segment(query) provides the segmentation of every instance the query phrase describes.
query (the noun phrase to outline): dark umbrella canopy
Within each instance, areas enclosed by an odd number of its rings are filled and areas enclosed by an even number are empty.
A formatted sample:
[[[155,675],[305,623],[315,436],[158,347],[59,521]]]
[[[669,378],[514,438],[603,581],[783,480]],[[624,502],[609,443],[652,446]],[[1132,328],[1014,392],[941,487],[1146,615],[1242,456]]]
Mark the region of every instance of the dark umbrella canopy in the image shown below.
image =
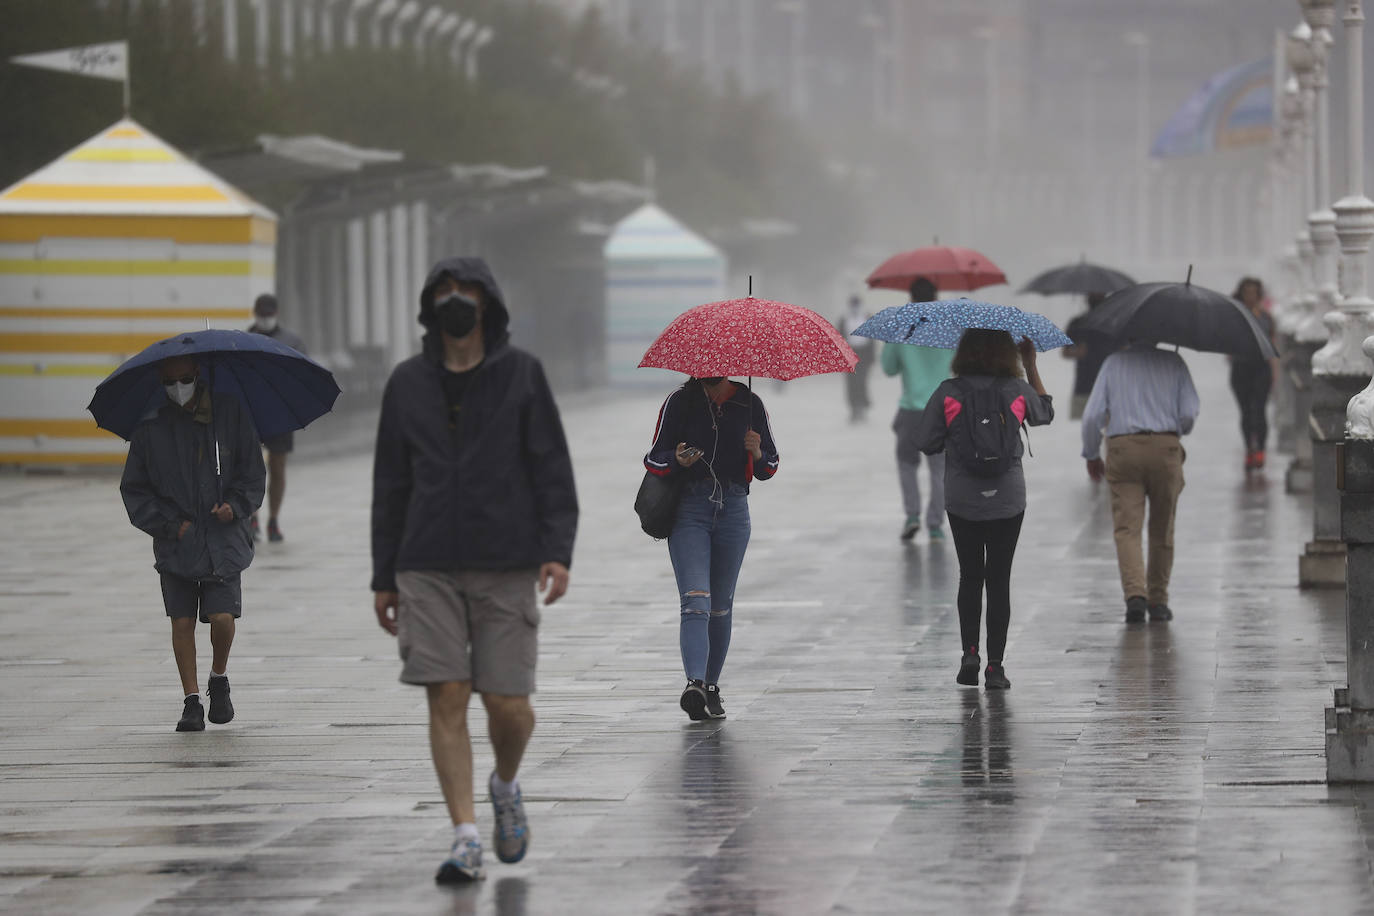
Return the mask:
[[[1226,353],[1250,359],[1271,359],[1277,356],[1265,331],[1241,303],[1224,294],[1188,283],[1157,283],[1136,284],[1112,294],[1079,320],[1079,328],[1120,341],[1149,340],[1210,352]]]
[[[1022,288],[1022,293],[1038,293],[1044,295],[1071,294],[1109,294],[1135,284],[1134,280],[1126,274],[1103,266],[1082,261],[1076,264],[1053,268],[1038,275]]]
[[[129,440],[140,421],[168,402],[159,375],[159,362],[170,357],[190,356],[199,363],[201,376],[214,391],[234,393],[250,412],[260,437],[266,439],[303,427],[330,410],[340,391],[329,371],[294,349],[270,337],[241,331],[212,329],[180,334],[155,343],[124,363],[100,383],[88,408],[100,427]]]

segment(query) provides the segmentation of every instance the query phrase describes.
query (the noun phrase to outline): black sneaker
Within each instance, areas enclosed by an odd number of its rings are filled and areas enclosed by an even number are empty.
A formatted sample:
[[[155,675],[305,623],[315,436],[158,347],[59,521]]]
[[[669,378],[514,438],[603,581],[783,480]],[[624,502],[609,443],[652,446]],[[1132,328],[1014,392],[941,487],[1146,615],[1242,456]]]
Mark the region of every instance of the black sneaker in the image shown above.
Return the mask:
[[[722,719],[727,717],[722,703],[718,685],[714,684],[709,684],[705,686],[706,698],[706,711],[709,718],[716,719]]]
[[[269,519],[267,529],[269,542],[282,542],[284,538],[276,519]]]
[[[909,516],[904,523],[900,535],[900,539],[904,541],[908,541],[913,539],[920,529],[920,519],[916,516]]]
[[[198,696],[188,696],[185,700],[183,713],[175,728],[179,732],[204,731],[205,727],[205,714]]]
[[[696,679],[688,681],[680,699],[680,706],[692,721],[701,721],[709,718],[706,710],[707,696],[704,683]]]
[[[1147,608],[1147,599],[1141,596],[1133,596],[1127,599],[1126,604],[1125,622],[1130,623],[1135,623],[1144,622],[1146,618]]]
[[[986,689],[1009,689],[1011,684],[1006,675],[1003,667],[999,664],[989,664],[985,670],[984,679],[984,685]]]
[[[230,697],[230,687],[227,675],[219,676],[212,674],[209,679],[207,689],[210,704],[208,716],[209,721],[214,724],[226,724],[234,719],[234,710]]]
[[[1173,617],[1173,611],[1165,604],[1153,604],[1148,607],[1148,616],[1150,621],[1170,621]]]
[[[977,686],[981,662],[980,656],[975,652],[966,652],[961,656],[960,668],[955,681],[962,685]]]

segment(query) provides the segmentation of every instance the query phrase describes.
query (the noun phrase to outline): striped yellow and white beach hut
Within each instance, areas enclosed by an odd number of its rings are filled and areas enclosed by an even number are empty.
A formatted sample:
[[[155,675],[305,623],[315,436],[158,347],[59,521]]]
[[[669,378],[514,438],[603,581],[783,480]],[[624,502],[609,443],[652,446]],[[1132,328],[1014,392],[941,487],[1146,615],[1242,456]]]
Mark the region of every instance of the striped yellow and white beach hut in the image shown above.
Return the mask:
[[[124,441],[97,428],[85,408],[96,384],[122,361],[157,340],[179,332],[207,327],[242,327],[250,320],[252,299],[274,287],[276,215],[193,162],[135,122],[126,118],[0,194],[0,464],[61,465],[123,462]]]

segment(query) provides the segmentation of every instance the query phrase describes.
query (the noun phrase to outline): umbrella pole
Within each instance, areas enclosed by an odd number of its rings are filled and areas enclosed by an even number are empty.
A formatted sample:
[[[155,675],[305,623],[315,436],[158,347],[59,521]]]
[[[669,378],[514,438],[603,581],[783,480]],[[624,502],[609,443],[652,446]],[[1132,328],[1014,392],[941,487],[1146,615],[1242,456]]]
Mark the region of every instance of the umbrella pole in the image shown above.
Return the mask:
[[[212,358],[209,362],[209,389],[208,393],[212,402],[211,407],[210,422],[214,447],[214,455],[215,461],[217,505],[223,501],[223,485],[216,413],[213,408],[214,372],[214,362]]]

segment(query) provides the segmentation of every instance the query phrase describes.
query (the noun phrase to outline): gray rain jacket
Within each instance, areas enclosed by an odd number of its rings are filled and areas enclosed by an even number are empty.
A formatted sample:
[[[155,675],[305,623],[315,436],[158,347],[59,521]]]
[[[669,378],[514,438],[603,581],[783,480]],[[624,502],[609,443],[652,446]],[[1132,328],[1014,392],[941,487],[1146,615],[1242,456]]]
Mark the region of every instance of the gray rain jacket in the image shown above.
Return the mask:
[[[194,414],[169,402],[135,429],[119,487],[132,525],[152,536],[156,571],[191,579],[228,577],[250,566],[254,551],[249,519],[262,503],[265,487],[265,469],[256,428],[236,397],[229,394],[210,395],[203,389],[197,393],[198,405]],[[233,508],[234,520],[222,524],[211,512],[220,491],[216,478],[214,446],[216,432],[219,444],[223,500]],[[193,524],[180,540],[177,531],[185,519]]]

